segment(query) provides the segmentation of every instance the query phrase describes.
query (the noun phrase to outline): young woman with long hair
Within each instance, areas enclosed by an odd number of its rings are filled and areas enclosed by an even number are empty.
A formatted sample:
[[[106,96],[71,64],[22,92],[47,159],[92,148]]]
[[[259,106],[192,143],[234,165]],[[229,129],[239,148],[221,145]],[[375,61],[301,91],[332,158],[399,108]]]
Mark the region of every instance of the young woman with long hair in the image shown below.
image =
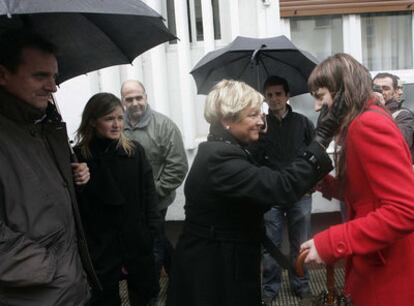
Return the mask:
[[[153,254],[153,237],[158,234],[161,219],[156,208],[156,196],[151,167],[145,156],[144,149],[138,143],[128,140],[123,133],[123,108],[119,99],[110,93],[100,93],[93,96],[87,103],[83,112],[80,126],[77,133],[77,144],[75,151],[79,159],[87,163],[90,169],[91,177],[90,182],[80,191],[80,210],[93,263],[104,291],[93,291],[91,305],[102,306],[120,306],[119,283],[122,266],[128,270],[128,288],[130,304],[137,306],[146,306],[152,296],[156,296],[159,289],[158,282],[155,277],[155,270]]]
[[[347,111],[336,136],[336,178],[325,180],[325,188],[347,203],[349,221],[343,224],[337,225],[319,233],[302,245],[302,249],[308,249],[309,253],[305,261],[331,264],[342,258],[346,258],[346,281],[345,292],[356,305],[410,305],[414,299],[414,292],[411,285],[414,280],[414,195],[413,191],[414,179],[411,162],[411,154],[403,137],[391,116],[378,101],[372,90],[372,81],[368,70],[348,54],[337,54],[326,59],[315,68],[308,80],[309,89],[315,98],[315,108],[324,110],[335,105],[332,97],[339,94],[343,96]]]

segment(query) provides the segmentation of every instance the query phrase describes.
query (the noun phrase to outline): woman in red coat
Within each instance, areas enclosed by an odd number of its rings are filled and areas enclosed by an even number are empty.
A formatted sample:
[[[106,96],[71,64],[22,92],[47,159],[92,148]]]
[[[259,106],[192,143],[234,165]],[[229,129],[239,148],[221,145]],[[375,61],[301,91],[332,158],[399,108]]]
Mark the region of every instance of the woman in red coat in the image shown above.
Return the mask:
[[[412,168],[410,151],[391,116],[374,98],[371,87],[372,83],[368,70],[349,55],[337,54],[319,64],[312,73],[308,81],[309,88],[316,100],[316,108],[329,108],[332,104],[332,96],[342,90],[349,110],[342,123],[337,136],[337,147],[335,160],[337,168],[336,182],[330,182],[342,196],[347,205],[350,221],[332,227],[318,234],[302,245],[302,249],[309,249],[309,253],[305,261],[331,264],[340,259],[345,257],[347,261],[346,266],[345,294],[349,295],[356,306],[385,305],[412,305],[414,300],[414,191],[414,174]]]

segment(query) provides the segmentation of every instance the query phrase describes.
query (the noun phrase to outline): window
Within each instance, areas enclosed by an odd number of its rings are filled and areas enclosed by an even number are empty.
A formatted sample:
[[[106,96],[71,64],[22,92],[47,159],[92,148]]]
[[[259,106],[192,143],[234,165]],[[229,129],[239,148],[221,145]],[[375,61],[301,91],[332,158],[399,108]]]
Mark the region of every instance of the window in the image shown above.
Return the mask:
[[[203,25],[203,14],[201,10],[201,0],[193,0],[194,2],[195,19],[196,33],[197,37],[197,41],[201,41],[204,40]],[[190,7],[190,0],[187,0],[188,7]],[[188,14],[189,18],[190,18],[190,14]],[[188,21],[190,24],[190,20]],[[191,38],[190,41],[192,41]]]
[[[343,41],[342,20],[342,16],[314,16],[310,17],[294,17],[290,18],[291,41],[299,48],[305,50],[311,53],[320,60],[322,60],[331,55],[343,51]]]
[[[189,36],[190,42],[199,41],[204,41],[204,34],[202,14],[202,7],[201,0],[187,0],[187,7],[188,29]],[[213,21],[212,25],[214,29],[214,37],[216,40],[221,39],[220,13],[219,6],[219,0],[211,0],[212,7]],[[176,36],[176,25],[174,5],[174,0],[166,0],[167,17],[168,27],[171,32]],[[177,43],[177,39],[169,42],[171,43]],[[179,1],[184,1],[182,0],[176,0]]]
[[[359,14],[363,13],[386,12],[408,11],[412,11],[412,0],[354,0],[338,1],[340,0],[309,0],[305,1],[285,0],[279,0],[280,5],[281,17],[312,16],[339,14]]]
[[[388,70],[409,69],[413,68],[412,28],[412,13],[402,12],[401,13],[379,13],[363,14],[361,17],[361,28],[363,59],[363,63],[371,70],[377,71]]]

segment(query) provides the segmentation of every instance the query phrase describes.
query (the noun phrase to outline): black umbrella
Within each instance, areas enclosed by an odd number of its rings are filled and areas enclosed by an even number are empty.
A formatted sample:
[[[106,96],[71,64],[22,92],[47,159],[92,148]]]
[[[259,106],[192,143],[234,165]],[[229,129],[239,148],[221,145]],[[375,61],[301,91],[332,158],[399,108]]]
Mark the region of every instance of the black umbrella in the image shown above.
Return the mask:
[[[162,17],[155,11],[139,0],[1,0],[0,5],[0,31],[12,28],[28,28],[44,37],[58,47],[59,76],[57,82],[61,83],[68,79],[95,70],[114,65],[130,63],[140,54],[165,41],[176,39],[164,25]]]
[[[191,72],[196,82],[199,94],[207,94],[214,85],[223,78],[240,80],[245,82],[261,92],[264,79],[271,75],[276,75],[285,78],[288,82],[290,89],[290,97],[308,92],[307,83],[307,79],[317,63],[317,59],[307,52],[299,50],[289,39],[284,36],[280,36],[271,38],[260,39],[244,37],[239,36],[226,47],[213,51],[205,55],[196,65]]]

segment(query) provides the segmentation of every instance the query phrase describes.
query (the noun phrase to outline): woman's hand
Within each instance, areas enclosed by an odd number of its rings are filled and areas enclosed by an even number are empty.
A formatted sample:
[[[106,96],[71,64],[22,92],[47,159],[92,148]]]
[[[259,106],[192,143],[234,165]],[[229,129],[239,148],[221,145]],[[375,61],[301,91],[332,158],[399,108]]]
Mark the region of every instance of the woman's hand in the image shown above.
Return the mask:
[[[303,243],[301,246],[300,252],[301,252],[306,249],[310,251],[305,259],[305,263],[310,263],[314,262],[320,264],[324,264],[324,262],[319,255],[314,243],[314,240],[312,239]]]

